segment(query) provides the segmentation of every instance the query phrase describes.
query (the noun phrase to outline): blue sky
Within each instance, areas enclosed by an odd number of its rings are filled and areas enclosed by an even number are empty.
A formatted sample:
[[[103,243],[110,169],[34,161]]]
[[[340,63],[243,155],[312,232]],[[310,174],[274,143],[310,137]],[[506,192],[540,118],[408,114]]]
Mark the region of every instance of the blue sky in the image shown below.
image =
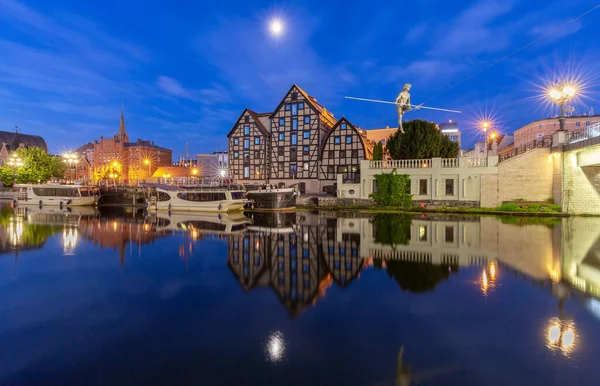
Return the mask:
[[[344,116],[364,129],[396,125],[395,107],[343,99],[344,95],[393,100],[405,82],[412,83],[413,104],[429,99],[426,105],[462,110],[464,114],[436,113],[419,110],[406,117],[440,121],[452,119],[460,123],[467,146],[477,140],[477,118],[487,114],[495,115],[499,130],[508,133],[530,121],[553,114],[550,108],[535,97],[540,93],[538,86],[559,74],[583,76],[588,90],[575,106],[577,112],[587,112],[593,105],[599,114],[597,74],[600,55],[597,27],[600,9],[584,17],[477,76],[440,95],[434,95],[594,6],[594,1],[491,0],[467,2],[422,0],[364,2],[332,1],[223,1],[219,2],[155,1],[0,0],[0,130],[12,130],[17,123],[23,132],[43,135],[53,153],[73,148],[99,137],[116,134],[121,106],[124,102],[129,137],[151,139],[174,150],[174,159],[184,151],[187,138],[191,154],[226,149],[226,135],[245,106],[260,112],[273,110],[293,82],[297,83],[339,117]],[[268,23],[274,16],[283,19],[286,33],[274,40],[268,33]]]

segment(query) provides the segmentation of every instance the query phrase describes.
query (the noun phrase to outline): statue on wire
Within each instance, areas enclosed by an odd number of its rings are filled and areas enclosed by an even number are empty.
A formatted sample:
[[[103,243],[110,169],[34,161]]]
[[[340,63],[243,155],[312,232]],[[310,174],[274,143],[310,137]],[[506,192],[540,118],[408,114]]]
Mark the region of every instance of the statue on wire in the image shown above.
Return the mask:
[[[421,106],[417,106],[413,109],[410,103],[410,95],[409,91],[411,87],[411,84],[405,84],[402,90],[398,95],[395,101],[398,118],[398,128],[403,134],[404,132],[402,125],[403,116],[406,112],[414,110],[418,110]]]

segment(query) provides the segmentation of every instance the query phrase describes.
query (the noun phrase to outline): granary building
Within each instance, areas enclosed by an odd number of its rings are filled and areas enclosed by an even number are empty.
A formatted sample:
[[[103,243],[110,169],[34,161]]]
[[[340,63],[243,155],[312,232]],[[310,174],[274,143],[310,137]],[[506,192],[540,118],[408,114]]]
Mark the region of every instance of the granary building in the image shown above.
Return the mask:
[[[345,118],[336,119],[333,114],[298,86],[294,84],[272,112],[258,113],[248,109],[244,110],[228,134],[229,162],[229,176],[238,182],[246,184],[258,184],[266,182],[288,186],[300,183],[300,189],[310,193],[320,193],[326,186],[335,184],[338,173],[351,180],[357,174],[361,159],[372,159],[373,145],[367,137],[365,132]]]

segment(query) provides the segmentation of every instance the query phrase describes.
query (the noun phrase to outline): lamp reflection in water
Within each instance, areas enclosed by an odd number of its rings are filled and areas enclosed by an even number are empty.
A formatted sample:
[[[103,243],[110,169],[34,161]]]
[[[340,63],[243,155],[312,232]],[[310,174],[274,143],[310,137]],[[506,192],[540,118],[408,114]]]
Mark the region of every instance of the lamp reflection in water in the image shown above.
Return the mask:
[[[76,228],[68,228],[70,229],[65,228],[63,231],[63,249],[65,255],[74,255],[74,250],[76,246],[78,238],[78,232]]]
[[[550,318],[550,320],[546,328],[546,345],[551,351],[560,350],[566,357],[575,349],[576,329],[573,320],[566,320],[556,317]]]
[[[497,268],[496,264],[492,261],[487,268],[482,271],[481,277],[479,281],[481,293],[485,296],[487,296],[488,292],[494,288],[495,288],[495,283],[497,276]]]
[[[265,356],[267,362],[275,363],[279,362],[283,360],[285,356],[286,344],[283,334],[279,331],[275,331],[269,335],[263,349]]]
[[[18,217],[10,219],[12,220],[9,225],[9,235],[10,241],[13,246],[17,246],[19,243],[23,235],[23,222],[22,218]]]

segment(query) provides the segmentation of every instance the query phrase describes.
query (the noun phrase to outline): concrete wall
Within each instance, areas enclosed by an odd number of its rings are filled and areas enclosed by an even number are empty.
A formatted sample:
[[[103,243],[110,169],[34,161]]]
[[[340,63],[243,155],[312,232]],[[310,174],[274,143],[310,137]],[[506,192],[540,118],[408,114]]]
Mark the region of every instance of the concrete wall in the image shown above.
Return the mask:
[[[560,203],[563,211],[575,214],[600,214],[600,165],[595,165],[593,160],[600,156],[600,146],[592,146],[580,150],[570,151],[562,153],[557,152],[553,156],[554,168],[555,172],[562,169],[562,173],[555,177],[554,191],[553,196],[556,198],[560,197]]]
[[[338,197],[368,198],[373,191],[375,176],[381,174],[390,173],[394,170],[399,174],[407,174],[411,180],[411,193],[414,201],[442,202],[462,202],[466,203],[479,202],[481,195],[481,179],[483,175],[496,175],[498,171],[496,156],[490,156],[487,160],[467,158],[448,159],[434,158],[425,160],[373,161],[365,160],[361,161],[361,173],[360,184],[343,184],[342,178],[338,175]],[[454,187],[452,194],[446,194],[446,180],[452,180]],[[420,183],[423,179],[427,183],[427,194],[420,194]]]

